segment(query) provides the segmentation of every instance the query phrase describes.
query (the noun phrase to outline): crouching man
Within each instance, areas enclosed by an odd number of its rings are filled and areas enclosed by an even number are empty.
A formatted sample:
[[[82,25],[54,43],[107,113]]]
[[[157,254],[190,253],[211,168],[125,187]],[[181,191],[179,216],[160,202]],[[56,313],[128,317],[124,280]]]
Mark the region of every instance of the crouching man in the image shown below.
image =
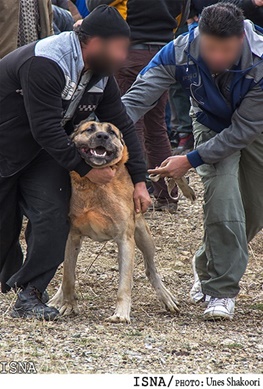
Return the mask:
[[[45,304],[47,298],[43,293],[64,258],[64,252],[69,229],[68,213],[69,209],[70,189],[69,171],[75,171],[81,176],[87,176],[92,182],[102,185],[108,183],[113,178],[114,172],[111,168],[93,169],[84,162],[70,138],[74,127],[94,112],[101,121],[111,122],[122,131],[130,156],[127,166],[135,186],[134,201],[137,212],[145,211],[151,202],[145,185],[146,168],[132,121],[126,114],[115,79],[112,75],[126,58],[129,42],[129,27],[115,8],[104,6],[100,6],[85,18],[78,32],[67,32],[38,41],[18,49],[3,58],[0,63],[0,102],[1,106],[0,127],[0,276],[2,292],[6,292],[11,288],[19,288],[18,297],[12,313],[13,317],[35,317],[39,319],[54,320],[59,313],[56,309]],[[24,263],[19,240],[23,214],[29,219],[26,231],[27,253]]]
[[[199,276],[191,292],[191,297],[194,302],[205,300],[209,302],[204,314],[204,319],[232,319],[234,313],[235,299],[239,291],[239,282],[245,271],[248,260],[248,243],[263,226],[263,102],[263,31],[244,18],[241,10],[232,4],[218,3],[204,9],[201,15],[199,26],[186,35],[180,36],[161,50],[140,74],[134,84],[123,99],[128,113],[135,122],[156,104],[161,95],[175,82],[180,82],[190,97],[195,141],[195,150],[184,156],[170,157],[162,163],[161,167],[149,172],[175,178],[183,176],[191,167],[195,167],[203,182],[205,190],[204,199],[204,235],[203,244],[194,257],[194,269]]]

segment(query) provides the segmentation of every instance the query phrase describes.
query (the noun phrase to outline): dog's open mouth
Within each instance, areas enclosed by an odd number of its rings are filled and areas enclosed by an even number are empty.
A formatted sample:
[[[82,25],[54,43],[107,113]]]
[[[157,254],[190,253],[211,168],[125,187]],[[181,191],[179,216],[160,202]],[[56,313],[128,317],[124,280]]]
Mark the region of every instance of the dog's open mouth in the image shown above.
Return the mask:
[[[92,156],[98,158],[103,158],[111,156],[113,153],[113,152],[108,150],[104,147],[103,146],[99,146],[95,148],[90,148],[83,146],[85,147],[81,147],[81,149],[80,149],[82,153],[88,156]]]

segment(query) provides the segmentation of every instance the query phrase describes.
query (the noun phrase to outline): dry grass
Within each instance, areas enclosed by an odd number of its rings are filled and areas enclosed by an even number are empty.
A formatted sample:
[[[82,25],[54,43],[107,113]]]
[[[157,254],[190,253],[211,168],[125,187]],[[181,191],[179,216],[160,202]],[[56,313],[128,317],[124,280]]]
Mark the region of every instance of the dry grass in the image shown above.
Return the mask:
[[[100,252],[102,245],[87,240],[82,250],[78,266],[78,281],[77,288],[81,313],[78,317],[62,318],[59,322],[49,323],[29,320],[25,321],[11,319],[8,312],[15,300],[15,294],[0,295],[0,323],[1,327],[0,340],[0,361],[22,360],[35,361],[38,372],[43,373],[193,373],[263,373],[263,259],[262,232],[250,245],[250,263],[241,284],[242,289],[237,302],[235,318],[233,322],[217,323],[203,323],[202,318],[203,307],[189,304],[188,296],[192,281],[191,266],[191,259],[202,238],[201,186],[198,177],[192,173],[191,181],[198,194],[198,201],[193,206],[185,200],[181,200],[177,215],[151,213],[148,220],[157,245],[156,262],[166,284],[177,296],[181,304],[181,315],[172,317],[162,309],[149,283],[145,277],[141,255],[137,253],[134,279],[132,321],[130,325],[118,325],[106,323],[103,320],[113,313],[117,289],[118,277],[115,245],[109,242]],[[49,294],[53,294],[61,279],[61,268],[49,288]],[[87,269],[99,252],[98,258],[87,272]]]

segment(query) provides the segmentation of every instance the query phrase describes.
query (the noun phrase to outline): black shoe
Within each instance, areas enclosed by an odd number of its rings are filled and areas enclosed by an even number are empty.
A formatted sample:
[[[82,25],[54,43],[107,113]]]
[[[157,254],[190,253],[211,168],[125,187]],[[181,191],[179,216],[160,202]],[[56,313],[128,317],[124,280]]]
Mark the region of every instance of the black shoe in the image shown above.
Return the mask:
[[[41,300],[43,304],[47,304],[49,300],[49,296],[47,291],[46,290],[42,293],[41,298]]]
[[[153,211],[168,212],[172,214],[175,214],[177,211],[178,206],[178,202],[173,201],[169,201],[169,199],[155,199],[152,204],[152,205],[149,206],[148,211]]]
[[[180,140],[179,134],[176,130],[172,130],[170,134],[169,135],[169,139],[172,147],[174,148],[178,147]]]
[[[11,313],[12,318],[35,318],[39,320],[44,320],[51,321],[56,320],[59,315],[59,311],[53,307],[49,307],[43,303],[41,299],[43,295],[34,287],[29,284],[26,288],[18,293],[18,297],[12,312]]]

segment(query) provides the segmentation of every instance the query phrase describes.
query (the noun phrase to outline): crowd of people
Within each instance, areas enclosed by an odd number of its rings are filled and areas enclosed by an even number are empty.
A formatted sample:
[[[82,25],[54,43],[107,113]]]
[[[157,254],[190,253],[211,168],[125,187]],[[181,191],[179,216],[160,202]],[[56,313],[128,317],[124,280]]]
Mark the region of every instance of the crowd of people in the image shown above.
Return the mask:
[[[0,153],[0,280],[3,293],[19,287],[18,298],[12,314],[16,317],[33,317],[55,318],[58,314],[56,308],[46,306],[45,291],[63,258],[69,225],[67,220],[70,192],[68,171],[73,170],[99,184],[107,184],[112,178],[111,169],[93,169],[85,164],[69,139],[74,127],[90,117],[113,123],[122,131],[131,156],[127,165],[135,187],[134,197],[138,212],[149,210],[176,213],[178,204],[176,187],[170,195],[163,177],[179,178],[194,166],[202,179],[205,188],[204,209],[204,240],[193,261],[195,280],[191,293],[191,300],[196,303],[206,302],[207,306],[203,316],[207,319],[232,319],[240,280],[245,271],[248,259],[247,244],[263,226],[263,204],[260,193],[263,169],[262,113],[263,83],[263,0],[203,0],[0,0],[0,80],[1,84]],[[26,236],[28,249],[25,262],[19,241],[23,215],[29,219]],[[151,173],[161,174],[159,182],[149,182],[146,169]],[[57,245],[49,246],[53,239]]]

